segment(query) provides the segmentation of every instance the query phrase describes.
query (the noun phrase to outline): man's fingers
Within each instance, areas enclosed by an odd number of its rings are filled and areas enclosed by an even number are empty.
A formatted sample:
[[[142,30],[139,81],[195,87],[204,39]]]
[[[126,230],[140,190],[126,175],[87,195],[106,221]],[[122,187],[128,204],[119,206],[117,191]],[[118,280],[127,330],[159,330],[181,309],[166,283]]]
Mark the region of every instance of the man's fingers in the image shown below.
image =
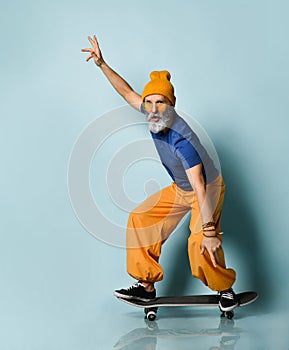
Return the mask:
[[[216,250],[215,256],[216,258],[216,262],[219,264],[221,260],[219,252],[220,248],[221,250],[221,245],[217,251]]]
[[[93,52],[93,49],[89,48],[84,48],[80,50],[83,52]]]
[[[209,252],[209,253],[212,263],[214,267],[217,267],[216,262],[214,255],[212,251]]]
[[[204,254],[206,250],[207,251],[211,260],[213,266],[216,268],[218,262],[219,264],[220,260],[219,250],[222,249],[221,246],[221,241],[215,245],[210,246],[212,245],[205,243],[207,242],[202,242],[201,247],[200,254]]]
[[[94,49],[98,48],[98,42],[95,35],[94,36],[92,39],[89,35],[88,38],[88,39],[91,44],[94,48]]]
[[[89,42],[93,45],[94,43],[93,39],[89,36],[88,37]]]
[[[91,55],[87,57],[86,62],[87,62],[92,58],[95,56]]]

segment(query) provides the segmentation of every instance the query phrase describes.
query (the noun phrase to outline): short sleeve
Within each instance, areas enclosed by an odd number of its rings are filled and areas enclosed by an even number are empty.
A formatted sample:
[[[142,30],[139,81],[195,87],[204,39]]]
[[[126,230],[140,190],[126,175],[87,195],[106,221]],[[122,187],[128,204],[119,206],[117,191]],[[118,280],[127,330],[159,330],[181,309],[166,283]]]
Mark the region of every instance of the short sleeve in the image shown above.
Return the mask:
[[[190,141],[183,137],[183,138],[179,139],[175,146],[176,151],[177,155],[180,159],[183,165],[186,170],[197,165],[202,163],[201,159],[197,151]]]

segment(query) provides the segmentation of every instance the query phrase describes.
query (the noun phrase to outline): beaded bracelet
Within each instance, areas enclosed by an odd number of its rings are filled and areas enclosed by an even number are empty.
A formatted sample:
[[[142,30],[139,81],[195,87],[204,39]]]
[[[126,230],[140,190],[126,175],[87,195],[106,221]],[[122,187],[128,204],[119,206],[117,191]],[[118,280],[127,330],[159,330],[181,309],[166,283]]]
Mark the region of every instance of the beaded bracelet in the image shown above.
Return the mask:
[[[203,232],[203,236],[209,238],[219,237],[218,236],[218,235],[222,235],[223,233],[224,232],[219,232],[218,234],[216,231],[216,234],[211,236],[205,235]]]
[[[202,225],[202,227],[203,229],[208,227],[215,226],[215,222],[208,222]]]
[[[210,236],[206,235],[203,233],[203,236],[207,238],[214,238],[218,236],[217,232],[215,235]]]

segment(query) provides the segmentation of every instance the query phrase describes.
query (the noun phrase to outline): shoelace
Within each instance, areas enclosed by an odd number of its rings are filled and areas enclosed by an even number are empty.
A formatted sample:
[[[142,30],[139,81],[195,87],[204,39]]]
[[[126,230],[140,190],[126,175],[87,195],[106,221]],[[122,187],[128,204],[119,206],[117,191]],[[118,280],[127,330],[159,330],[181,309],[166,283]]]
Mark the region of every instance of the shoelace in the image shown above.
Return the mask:
[[[232,299],[233,301],[234,297],[234,296],[232,292],[225,292],[221,294],[221,298]]]
[[[140,286],[141,286],[141,283],[140,282],[136,282],[126,290],[131,290]]]

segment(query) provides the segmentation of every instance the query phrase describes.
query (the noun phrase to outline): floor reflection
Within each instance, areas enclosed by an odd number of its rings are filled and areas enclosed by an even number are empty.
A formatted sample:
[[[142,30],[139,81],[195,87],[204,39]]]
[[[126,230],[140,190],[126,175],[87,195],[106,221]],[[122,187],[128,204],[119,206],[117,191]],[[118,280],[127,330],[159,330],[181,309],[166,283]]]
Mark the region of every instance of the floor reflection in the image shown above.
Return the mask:
[[[234,320],[229,320],[225,318],[221,318],[216,328],[212,328],[196,330],[196,326],[183,328],[159,328],[157,321],[153,321],[144,320],[145,324],[145,327],[134,329],[120,338],[118,342],[114,345],[114,349],[119,350],[157,350],[157,341],[161,338],[183,338],[206,337],[215,337],[215,346],[210,346],[207,350],[234,350],[236,344],[240,338],[243,331],[241,328],[235,326]]]

